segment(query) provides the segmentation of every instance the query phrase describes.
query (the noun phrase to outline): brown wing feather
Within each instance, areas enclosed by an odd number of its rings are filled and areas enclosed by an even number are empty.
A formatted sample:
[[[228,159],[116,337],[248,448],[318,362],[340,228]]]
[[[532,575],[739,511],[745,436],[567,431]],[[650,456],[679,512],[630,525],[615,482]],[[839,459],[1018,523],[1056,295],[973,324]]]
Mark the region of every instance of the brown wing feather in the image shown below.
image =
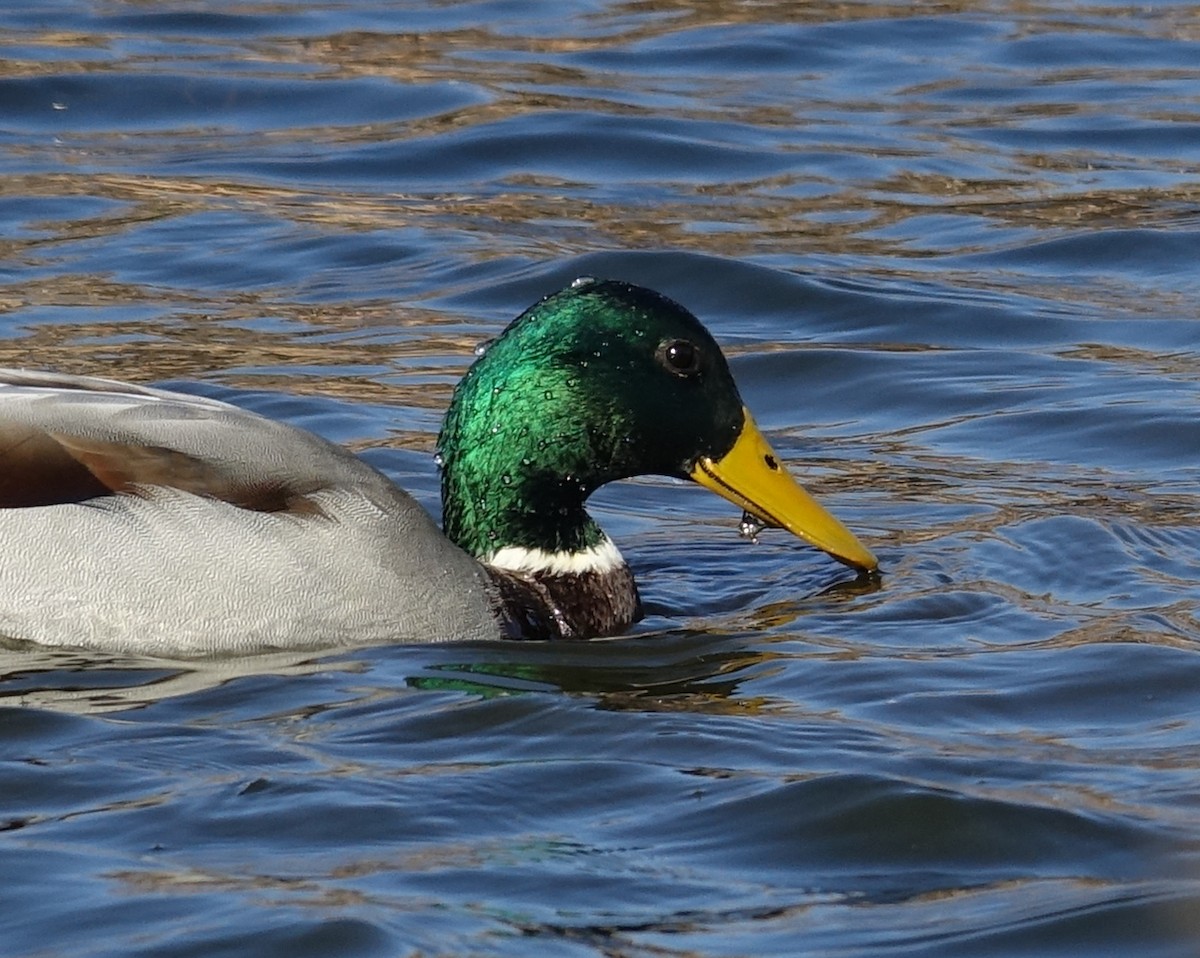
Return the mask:
[[[25,507],[84,501],[114,491],[45,432],[19,424],[5,423],[0,428],[0,508]]]
[[[218,499],[253,511],[311,513],[315,509],[306,497],[321,487],[316,483],[249,482],[232,477],[216,465],[173,449],[116,442],[48,432],[6,423],[0,434],[0,508],[24,507],[82,502],[118,492],[136,492],[139,487],[160,486]]]

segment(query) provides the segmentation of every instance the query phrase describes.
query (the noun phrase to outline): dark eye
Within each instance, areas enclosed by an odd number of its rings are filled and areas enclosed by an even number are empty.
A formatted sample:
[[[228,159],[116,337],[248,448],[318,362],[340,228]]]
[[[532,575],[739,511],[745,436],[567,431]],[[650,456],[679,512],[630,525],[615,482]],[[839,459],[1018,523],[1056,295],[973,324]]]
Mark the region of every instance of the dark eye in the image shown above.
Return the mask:
[[[670,372],[678,376],[689,377],[699,372],[701,360],[700,350],[695,344],[687,340],[669,340],[660,345],[657,354],[658,361]]]

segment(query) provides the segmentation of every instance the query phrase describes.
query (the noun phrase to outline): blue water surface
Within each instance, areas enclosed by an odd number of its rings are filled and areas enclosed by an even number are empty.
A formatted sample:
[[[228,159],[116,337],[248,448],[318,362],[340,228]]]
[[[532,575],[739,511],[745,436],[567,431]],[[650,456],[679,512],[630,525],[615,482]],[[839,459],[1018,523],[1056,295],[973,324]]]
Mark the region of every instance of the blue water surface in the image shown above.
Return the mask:
[[[730,506],[699,489],[647,478],[600,491],[594,511],[636,570],[649,615],[630,637],[586,643],[406,646],[181,663],[12,646],[0,656],[0,945],[4,956],[833,956],[1193,956],[1200,952],[1200,123],[1200,4],[748,2],[741,0],[223,3],[54,0],[0,13],[0,363],[155,382],[220,397],[348,444],[438,511],[433,445],[444,405],[476,346],[537,298],[586,273],[649,284],[692,308],[722,342],[757,421],[803,482],[879,554],[885,572],[876,587],[776,531],[743,542]]]

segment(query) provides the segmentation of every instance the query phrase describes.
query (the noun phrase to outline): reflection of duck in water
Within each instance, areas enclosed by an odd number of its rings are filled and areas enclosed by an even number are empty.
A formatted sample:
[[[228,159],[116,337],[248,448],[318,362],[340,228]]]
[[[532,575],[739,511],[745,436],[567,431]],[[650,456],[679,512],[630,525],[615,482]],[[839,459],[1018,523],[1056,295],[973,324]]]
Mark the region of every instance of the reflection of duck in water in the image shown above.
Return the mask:
[[[96,379],[23,372],[0,373],[0,585],[0,633],[45,643],[168,655],[494,637],[586,637],[619,633],[641,616],[634,578],[613,543],[585,511],[587,496],[606,482],[642,474],[690,477],[768,523],[785,528],[854,568],[874,570],[875,557],[792,481],[744,408],[720,348],[694,316],[658,293],[619,282],[582,279],[525,311],[477,360],[456,389],[439,439],[445,535],[412,498],[354,455],[311,434],[213,400]]]

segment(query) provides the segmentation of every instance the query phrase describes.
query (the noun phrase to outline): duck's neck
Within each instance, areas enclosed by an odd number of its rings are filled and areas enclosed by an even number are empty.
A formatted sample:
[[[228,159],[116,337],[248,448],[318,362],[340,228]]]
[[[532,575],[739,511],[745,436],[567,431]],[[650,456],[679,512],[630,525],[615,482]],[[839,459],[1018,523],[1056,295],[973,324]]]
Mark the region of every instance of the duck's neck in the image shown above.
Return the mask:
[[[443,453],[442,489],[444,533],[484,565],[495,586],[495,605],[505,633],[515,638],[587,638],[620,633],[642,617],[641,605],[632,573],[617,548],[584,509],[584,500],[591,489],[574,477],[562,477],[532,468],[526,456],[508,464],[493,460],[493,469],[472,469],[470,460]]]
[[[605,537],[598,546],[571,553],[550,553],[537,549],[509,546],[481,559],[495,587],[494,605],[503,630],[509,637],[541,639],[568,638],[588,638],[621,633],[642,617],[640,600],[632,573],[614,544]]]

